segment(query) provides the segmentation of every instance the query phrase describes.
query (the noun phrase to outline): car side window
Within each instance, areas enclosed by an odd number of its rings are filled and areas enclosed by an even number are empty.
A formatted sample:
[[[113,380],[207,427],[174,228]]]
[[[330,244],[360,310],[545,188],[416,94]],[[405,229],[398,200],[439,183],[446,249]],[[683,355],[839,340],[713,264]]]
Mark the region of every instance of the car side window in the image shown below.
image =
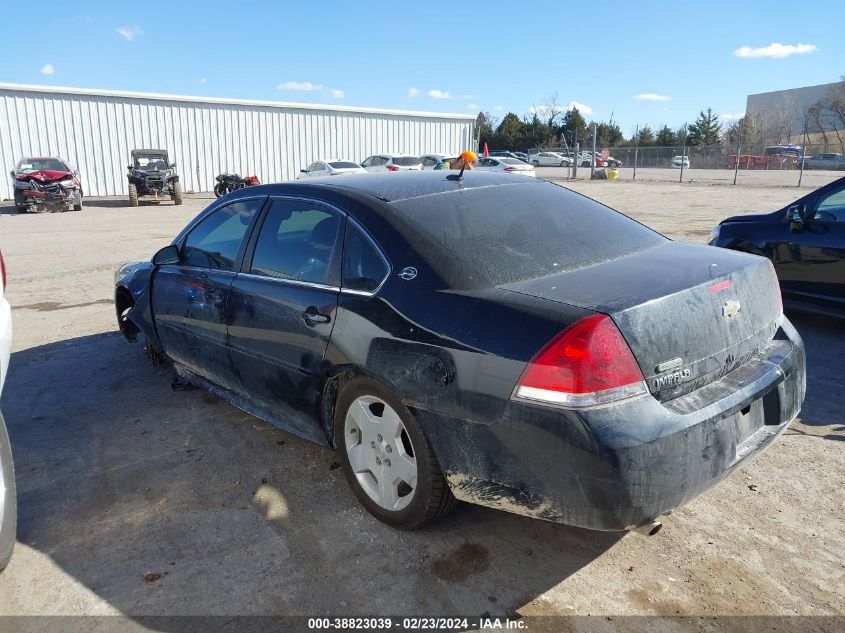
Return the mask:
[[[372,166],[380,166],[385,165],[387,164],[389,159],[385,157],[381,156],[377,156],[373,158]]]
[[[343,276],[342,285],[344,289],[369,292],[373,292],[382,282],[388,273],[388,268],[383,258],[373,244],[354,223],[348,221],[346,231],[343,264]]]
[[[187,236],[182,247],[181,260],[184,265],[219,270],[234,271],[239,252],[247,230],[255,214],[262,206],[264,199],[252,199],[232,203],[218,209],[202,220]]]
[[[371,166],[373,158],[374,157],[367,157],[366,159],[361,162],[361,166],[365,168]]]
[[[261,226],[249,273],[283,279],[338,286],[340,263],[340,241],[338,237],[344,219],[339,213],[318,203],[304,201],[274,200]]]
[[[831,193],[819,200],[814,218],[822,221],[845,222],[845,186],[836,191]]]

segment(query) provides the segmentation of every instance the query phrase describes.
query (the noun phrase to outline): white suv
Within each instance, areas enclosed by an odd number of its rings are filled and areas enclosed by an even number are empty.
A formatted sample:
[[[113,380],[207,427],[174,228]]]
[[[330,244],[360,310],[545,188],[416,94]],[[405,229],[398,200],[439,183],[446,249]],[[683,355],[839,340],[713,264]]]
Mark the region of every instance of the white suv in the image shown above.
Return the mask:
[[[16,539],[16,492],[10,443],[4,420],[0,411],[0,572],[4,569],[9,562]],[[10,306],[4,295],[6,283],[6,275],[4,261],[0,252],[0,391],[1,393],[9,364],[12,330]]]
[[[361,166],[370,172],[392,171],[422,170],[423,166],[420,157],[403,154],[394,154],[386,153],[371,156],[362,161]]]

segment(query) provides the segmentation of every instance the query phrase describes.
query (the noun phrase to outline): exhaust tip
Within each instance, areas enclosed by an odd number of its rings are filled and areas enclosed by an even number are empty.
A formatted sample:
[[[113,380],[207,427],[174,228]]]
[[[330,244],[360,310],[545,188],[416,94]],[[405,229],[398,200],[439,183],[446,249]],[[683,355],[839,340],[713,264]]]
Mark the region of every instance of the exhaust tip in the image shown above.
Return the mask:
[[[658,521],[653,521],[647,524],[634,528],[633,532],[634,531],[645,536],[654,536],[661,530],[663,526],[662,522]]]

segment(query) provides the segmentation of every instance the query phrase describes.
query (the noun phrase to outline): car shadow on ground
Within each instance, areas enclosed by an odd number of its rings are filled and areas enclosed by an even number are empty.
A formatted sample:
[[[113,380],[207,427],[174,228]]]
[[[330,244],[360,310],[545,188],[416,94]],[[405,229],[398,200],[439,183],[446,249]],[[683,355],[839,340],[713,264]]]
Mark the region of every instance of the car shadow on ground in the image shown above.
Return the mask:
[[[842,386],[845,373],[845,339],[842,335],[845,320],[799,312],[789,312],[788,316],[801,335],[805,344],[807,360],[807,391],[800,418],[801,424],[813,427],[828,427],[832,430],[845,431],[845,391]],[[845,436],[834,434],[826,434],[825,439],[842,441]],[[799,434],[802,432],[796,424],[787,432]]]
[[[444,521],[417,532],[398,532],[374,520],[360,508],[347,486],[334,452],[288,435],[202,391],[171,389],[172,368],[151,366],[139,345],[129,346],[116,333],[79,337],[13,353],[2,404],[10,430],[18,477],[19,542],[45,554],[69,576],[125,615],[234,614],[507,614],[533,600],[610,549],[624,535],[586,531],[463,504]],[[22,547],[0,582],[16,576],[16,565],[38,565]],[[76,604],[42,596],[54,612],[73,611]]]

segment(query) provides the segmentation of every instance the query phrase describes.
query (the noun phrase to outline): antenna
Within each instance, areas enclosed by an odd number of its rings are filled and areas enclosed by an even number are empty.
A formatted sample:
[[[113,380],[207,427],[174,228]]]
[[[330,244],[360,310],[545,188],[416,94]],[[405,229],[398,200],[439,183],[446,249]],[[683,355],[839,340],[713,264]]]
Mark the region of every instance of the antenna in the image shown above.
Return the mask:
[[[457,174],[448,174],[446,177],[447,180],[456,181],[461,181],[463,177],[463,173],[466,166],[465,160],[461,168],[460,172]]]

